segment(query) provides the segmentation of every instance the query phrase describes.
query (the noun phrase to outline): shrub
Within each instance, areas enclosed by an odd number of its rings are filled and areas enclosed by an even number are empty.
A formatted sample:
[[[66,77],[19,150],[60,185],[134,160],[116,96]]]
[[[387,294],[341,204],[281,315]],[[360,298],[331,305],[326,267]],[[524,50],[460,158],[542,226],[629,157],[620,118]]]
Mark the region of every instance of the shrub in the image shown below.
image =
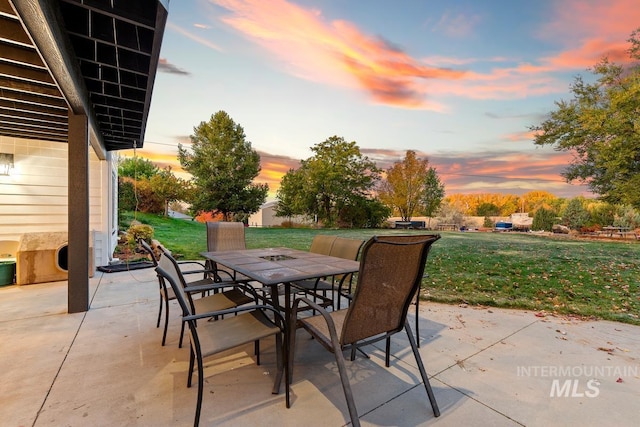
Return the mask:
[[[152,240],[154,233],[154,229],[150,225],[144,224],[132,224],[127,231],[127,241],[131,247],[136,247],[138,239],[143,239],[150,244]]]
[[[164,213],[164,202],[152,189],[148,180],[142,179],[136,181],[128,177],[118,177],[118,207],[119,211],[137,211],[149,213]]]

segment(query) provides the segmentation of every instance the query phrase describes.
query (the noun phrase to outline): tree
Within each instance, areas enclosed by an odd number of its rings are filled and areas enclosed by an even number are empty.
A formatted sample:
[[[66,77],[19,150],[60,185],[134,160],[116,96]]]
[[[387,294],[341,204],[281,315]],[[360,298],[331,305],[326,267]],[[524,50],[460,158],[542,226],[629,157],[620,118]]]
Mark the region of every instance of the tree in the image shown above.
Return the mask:
[[[154,192],[148,179],[142,179],[135,182],[136,203],[135,208],[138,211],[148,213],[162,213],[164,209],[164,204],[162,199]]]
[[[154,193],[150,190],[148,183],[149,179],[158,174],[159,168],[149,160],[135,156],[128,158],[118,157],[118,211],[131,211],[136,210],[153,213],[158,212],[158,200]]]
[[[424,191],[421,202],[423,212],[429,219],[427,227],[430,228],[430,221],[432,217],[436,215],[441,205],[445,195],[445,189],[444,185],[440,180],[434,167],[429,167],[424,183]]]
[[[484,203],[489,203],[499,207],[499,216],[508,216],[518,211],[519,201],[519,197],[512,194],[490,193],[485,193],[481,194],[454,194],[448,195],[445,199],[446,202],[454,205],[461,210],[464,215],[473,216],[477,215],[477,210],[480,205]]]
[[[616,207],[608,203],[600,201],[594,201],[588,209],[590,212],[591,221],[592,225],[601,227],[608,226],[612,225],[616,216]]]
[[[243,128],[234,122],[226,112],[220,111],[211,116],[209,122],[201,122],[194,130],[192,137],[190,151],[179,144],[179,161],[183,168],[193,176],[192,182],[195,189],[192,201],[192,212],[210,211],[223,214],[225,220],[236,218],[244,218],[257,211],[267,198],[268,184],[256,184],[252,182],[260,172],[260,157],[247,140]]]
[[[500,208],[494,204],[485,202],[481,204],[476,208],[476,215],[479,216],[498,216],[500,212]]]
[[[164,207],[164,216],[168,215],[169,204],[175,201],[188,199],[190,192],[189,184],[185,180],[178,178],[171,172],[171,168],[167,167],[156,174],[149,179],[149,183],[152,190],[156,196],[163,201]]]
[[[128,177],[122,177],[118,176],[118,212],[128,211],[132,211],[136,210],[137,203],[136,188],[135,179]]]
[[[344,227],[359,228],[377,228],[381,226],[391,214],[390,209],[377,198],[355,197],[353,202],[343,208],[339,215],[340,226]]]
[[[640,227],[640,212],[632,206],[627,205],[619,206],[619,212],[617,213],[613,223],[614,226],[626,227],[635,228]]]
[[[276,198],[275,215],[279,217],[285,217],[290,218],[297,215],[305,215],[307,212],[307,206],[313,202],[309,200],[312,195],[306,194],[304,190],[306,178],[302,169],[290,169],[283,177],[276,193]]]
[[[535,212],[541,207],[548,209],[553,209],[554,206],[557,206],[558,198],[554,195],[546,191],[540,190],[535,190],[526,193],[521,196],[520,204],[524,206],[523,212]]]
[[[573,230],[579,230],[587,224],[590,219],[590,215],[584,206],[584,198],[580,197],[577,197],[570,200],[562,213],[563,224]]]
[[[556,108],[542,124],[530,128],[536,132],[534,143],[541,146],[550,145],[557,150],[572,153],[573,159],[562,175],[569,182],[578,181],[584,183],[604,200],[613,203],[626,203],[640,208],[640,128],[638,120],[638,108],[640,98],[640,28],[632,33],[629,40],[631,47],[628,52],[632,62],[629,66],[617,65],[604,58],[591,69],[597,79],[592,83],[587,83],[578,75],[570,88],[573,95],[573,100],[556,102]]]
[[[403,160],[395,163],[386,171],[386,178],[383,182],[379,194],[380,200],[396,211],[402,219],[402,221],[410,221],[415,212],[423,210],[423,204],[425,196],[425,192],[429,170],[428,160],[417,158],[414,151],[408,149]],[[431,182],[432,186],[437,184]]]
[[[458,204],[445,202],[441,206],[438,212],[438,215],[441,219],[443,223],[448,224],[453,224],[457,226],[463,225],[464,217],[464,213]]]
[[[362,155],[359,148],[355,142],[347,142],[341,137],[333,136],[311,148],[315,155],[302,161],[299,169],[290,171],[284,176],[277,194],[278,200],[278,212],[284,216],[295,214],[303,214],[315,218],[326,226],[333,226],[341,221],[340,215],[345,212],[351,207],[362,203],[362,198],[369,198],[375,184],[379,179],[379,171],[374,162],[367,157]],[[351,221],[342,221],[345,224]]]
[[[159,168],[149,160],[135,156],[130,158],[119,158],[118,165],[118,177],[129,177],[138,180],[145,178],[148,179],[155,175],[159,172]]]
[[[541,207],[537,209],[534,215],[532,225],[532,230],[538,230],[551,232],[556,219],[556,214],[550,209],[541,206]]]

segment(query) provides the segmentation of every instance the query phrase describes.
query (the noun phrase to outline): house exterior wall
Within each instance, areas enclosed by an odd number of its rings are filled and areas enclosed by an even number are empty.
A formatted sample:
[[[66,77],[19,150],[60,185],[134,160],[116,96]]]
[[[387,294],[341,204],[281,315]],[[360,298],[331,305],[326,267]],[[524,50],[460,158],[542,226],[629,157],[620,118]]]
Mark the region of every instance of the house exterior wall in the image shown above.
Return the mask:
[[[20,240],[22,233],[39,232],[68,232],[68,145],[63,143],[15,138],[0,136],[0,152],[14,154],[14,168],[10,176],[0,176],[0,240]],[[107,264],[115,246],[112,237],[113,233],[111,209],[112,184],[111,179],[112,163],[109,155],[106,161],[100,161],[94,151],[90,149],[90,227],[93,240],[91,245],[94,249],[94,266]]]
[[[290,221],[300,224],[312,224],[305,216],[296,216],[289,218],[275,216],[275,210],[277,202],[273,201],[272,202],[268,202],[261,206],[260,210],[249,217],[248,221],[248,225],[252,227],[267,227],[280,226],[283,222]]]
[[[248,222],[249,226],[261,227],[265,227],[278,226],[282,223],[283,219],[275,216],[275,203],[273,202],[264,204],[259,211],[255,213],[250,216]]]

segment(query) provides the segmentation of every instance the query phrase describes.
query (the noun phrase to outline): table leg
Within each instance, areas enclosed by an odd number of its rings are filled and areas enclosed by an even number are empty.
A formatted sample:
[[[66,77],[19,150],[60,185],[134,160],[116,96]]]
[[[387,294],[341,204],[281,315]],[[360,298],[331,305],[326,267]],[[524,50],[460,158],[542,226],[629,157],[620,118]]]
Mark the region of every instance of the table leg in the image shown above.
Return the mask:
[[[289,381],[289,385],[292,380],[293,365],[293,361],[291,345],[295,342],[293,337],[296,332],[297,326],[297,319],[293,316],[291,312],[292,308],[291,303],[291,282],[284,282],[285,292],[285,306],[284,311],[288,324],[286,325],[288,333],[291,338],[287,340],[287,344],[288,348],[284,349],[286,350],[288,355],[287,360],[288,365]]]
[[[274,307],[281,312],[283,311],[279,303],[278,286],[277,284],[275,285],[270,285],[270,291],[272,303],[273,307]],[[279,366],[276,376],[274,380],[274,385],[272,390],[272,394],[279,394],[280,386],[282,381],[283,373],[283,369]],[[289,340],[285,336],[285,343],[284,354],[282,354],[283,360],[288,363],[288,353],[289,349],[287,344]],[[288,326],[287,324],[288,320],[285,315],[284,326],[285,334],[288,334]],[[280,352],[282,348],[281,344],[278,339],[276,341],[277,351]]]

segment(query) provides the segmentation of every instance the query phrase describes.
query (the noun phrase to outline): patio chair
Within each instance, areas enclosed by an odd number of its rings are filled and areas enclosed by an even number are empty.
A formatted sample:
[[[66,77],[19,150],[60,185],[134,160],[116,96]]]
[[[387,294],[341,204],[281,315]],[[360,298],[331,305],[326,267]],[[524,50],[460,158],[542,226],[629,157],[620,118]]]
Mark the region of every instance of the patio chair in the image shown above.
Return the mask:
[[[190,345],[189,369],[187,387],[191,387],[194,367],[197,362],[198,388],[197,401],[194,422],[194,426],[198,426],[200,418],[204,384],[204,368],[203,359],[221,352],[253,342],[258,343],[262,339],[272,336],[276,337],[277,366],[281,373],[283,368],[286,388],[286,406],[289,407],[289,380],[288,355],[285,350],[287,337],[285,331],[285,320],[279,311],[270,306],[264,305],[248,305],[227,309],[199,313],[194,311],[190,299],[189,293],[185,292],[186,283],[177,263],[171,256],[161,256],[156,269],[158,275],[169,283],[183,312],[183,321],[189,325]],[[233,286],[240,288],[248,288],[246,284],[234,282]],[[256,363],[260,365],[260,354],[256,351]],[[276,393],[279,388],[279,382],[274,388]],[[216,316],[220,320],[212,321]],[[278,383],[282,375],[278,375]],[[230,314],[234,316],[223,317]]]
[[[357,281],[352,301],[348,308],[329,312],[306,297],[296,298],[291,313],[290,325],[296,322],[306,330],[324,347],[335,355],[336,361],[352,424],[356,427],[360,425],[342,351],[348,349],[354,352],[358,348],[388,338],[404,329],[406,333],[434,414],[437,418],[440,413],[431,387],[407,319],[408,308],[421,282],[428,251],[433,243],[441,237],[438,235],[422,235],[420,241],[411,236],[404,239],[396,237],[392,243],[373,236],[363,247]],[[319,311],[319,315],[298,318],[297,313],[301,301]],[[295,329],[291,327],[290,336],[291,361],[294,357],[295,345]]]
[[[295,281],[292,285],[306,294],[312,296],[316,303],[320,298],[320,305],[326,307],[330,306],[333,310],[336,307],[334,295],[335,293],[338,299],[337,306],[340,307],[340,296],[337,292],[340,286],[345,283],[351,284],[352,274],[340,275],[329,278],[318,278],[314,280]],[[310,248],[310,252],[320,253],[350,260],[357,260],[360,249],[364,243],[364,240],[322,235],[316,235]],[[327,298],[327,292],[331,292],[331,298]]]
[[[245,232],[245,225],[241,222],[227,222],[222,221],[218,222],[206,222],[207,236],[207,251],[211,252],[233,250],[242,250],[246,249]],[[222,274],[228,276],[234,280],[241,281],[250,281],[248,277],[237,273],[222,266],[219,267],[210,261],[207,261],[207,268],[213,270],[218,274]]]
[[[164,329],[163,333],[162,346],[164,346],[166,342],[166,336],[168,328],[169,308],[169,302],[175,299],[175,295],[171,288],[167,288],[161,277],[158,274],[159,288],[159,293],[160,297],[157,323],[156,327],[159,328],[164,306],[165,316]],[[147,254],[154,266],[154,268],[158,266],[158,259],[163,253],[162,249],[158,246],[159,252],[154,251],[149,243],[143,239],[139,239],[138,244]],[[204,265],[198,263],[198,266],[204,269]]]
[[[386,235],[384,236],[378,236],[379,240],[384,241],[392,242],[397,241],[419,241],[423,239],[423,235],[393,236],[395,235]],[[420,347],[419,328],[419,308],[420,294],[421,286],[419,286],[416,292],[415,305],[415,329],[416,341],[418,348]],[[429,276],[425,273],[423,277]],[[387,342],[387,346],[389,346],[389,342]]]
[[[180,266],[195,265],[199,267],[197,270],[181,270],[181,275],[203,274],[205,278],[185,283],[186,291],[192,304],[192,308],[198,312],[226,309],[254,302],[254,299],[250,297],[245,293],[235,288],[217,293],[212,295],[204,296],[209,290],[220,290],[225,285],[230,285],[229,281],[225,282],[219,278],[206,277],[210,272],[204,268],[204,264],[196,261],[182,261],[176,263]],[[157,323],[156,327],[159,327],[164,305],[165,318],[162,342],[162,346],[165,346],[168,327],[169,311],[169,302],[176,299],[175,294],[171,287],[167,287],[162,277],[157,275],[159,283],[160,302]],[[156,254],[148,243],[141,238],[138,243],[149,255],[155,267],[159,266]],[[160,257],[168,256],[172,258],[170,252],[160,245],[157,245],[161,253]],[[185,325],[183,320],[181,327],[181,331],[179,341],[179,347],[182,347]],[[194,294],[200,293],[202,297],[196,300],[190,297]]]

